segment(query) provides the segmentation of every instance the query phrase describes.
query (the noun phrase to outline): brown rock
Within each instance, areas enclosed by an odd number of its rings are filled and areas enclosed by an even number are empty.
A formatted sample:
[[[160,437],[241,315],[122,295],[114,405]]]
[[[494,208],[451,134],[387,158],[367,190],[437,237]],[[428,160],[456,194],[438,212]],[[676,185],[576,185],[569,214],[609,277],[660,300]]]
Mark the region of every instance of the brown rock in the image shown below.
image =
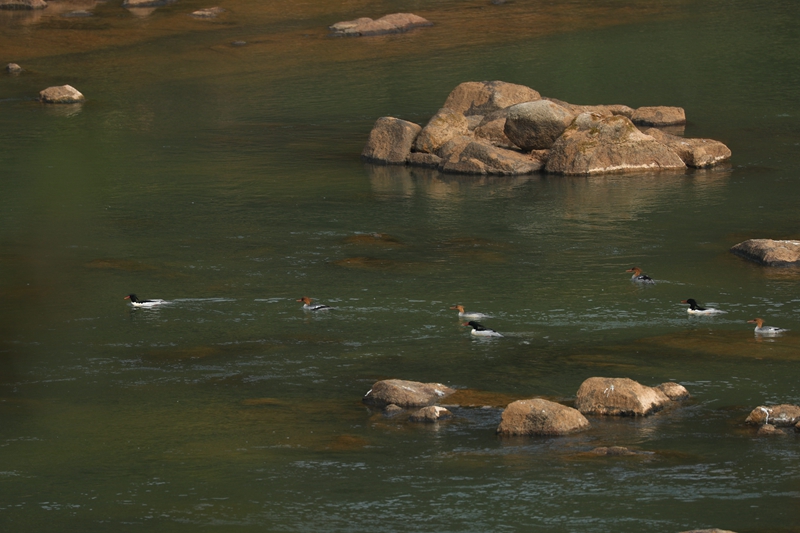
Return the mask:
[[[370,18],[364,17],[355,20],[339,22],[330,26],[329,28],[334,36],[367,36],[403,32],[415,28],[434,25],[429,21],[416,15],[409,13],[394,13],[375,20]]]
[[[11,74],[18,74],[22,72],[24,72],[23,71],[22,67],[15,63],[8,63],[6,67],[6,71]]]
[[[475,141],[467,143],[461,150],[453,151],[448,158],[443,161],[441,168],[443,172],[486,175],[490,174],[509,175],[525,174],[539,171],[543,165],[541,161],[533,156],[501,148],[485,143]]]
[[[593,377],[584,381],[577,392],[575,407],[584,414],[622,416],[645,416],[661,409],[672,401],[662,391],[655,388],[645,386],[633,380],[626,378],[611,378]]]
[[[365,404],[383,407],[392,404],[402,407],[423,407],[431,405],[455,391],[453,389],[438,383],[423,383],[403,380],[391,379],[376,382],[362,399]]]
[[[437,168],[442,164],[442,160],[438,155],[419,152],[411,152],[408,157],[407,162],[409,165],[427,168]]]
[[[760,406],[754,409],[744,422],[751,425],[756,425],[769,424],[778,427],[784,427],[793,426],[800,423],[800,406],[788,404],[770,406]]]
[[[541,98],[537,91],[525,86],[499,81],[484,81],[480,82],[466,82],[459,85],[448,96],[443,107],[459,112],[465,115],[486,115],[519,103],[537,100]]]
[[[768,266],[781,266],[800,265],[800,241],[779,240],[765,239],[751,239],[733,246],[730,250],[732,253]]]
[[[679,107],[656,106],[654,107],[641,107],[635,110],[630,118],[634,124],[642,126],[654,126],[656,127],[677,125],[686,123],[685,110]]]
[[[173,3],[178,0],[123,0],[122,6],[125,8],[155,7],[163,6],[168,4]]]
[[[197,18],[208,19],[215,18],[226,11],[224,8],[218,7],[212,7],[195,11],[191,13],[191,16]]]
[[[690,395],[687,389],[678,383],[670,382],[666,382],[655,387],[667,396],[669,399],[674,401],[688,399]]]
[[[69,85],[65,85],[59,86],[50,87],[40,92],[40,100],[45,103],[70,104],[84,102],[86,98],[82,94],[73,87]]]
[[[772,424],[765,424],[759,427],[757,432],[757,436],[769,436],[782,435],[786,435],[786,433]]]
[[[571,112],[575,116],[582,113],[587,112],[595,113],[602,116],[610,116],[619,115],[631,118],[635,110],[627,106],[618,104],[604,105],[577,105],[573,104],[553,98],[547,97],[542,98],[555,103]]]
[[[513,105],[508,109],[504,130],[505,135],[516,145],[526,151],[551,148],[555,141],[573,121],[575,117],[570,111],[548,100],[540,100]]]
[[[405,410],[394,404],[388,404],[383,410],[383,416],[387,418],[391,418],[398,415]]]
[[[507,436],[516,435],[563,435],[587,429],[590,425],[587,419],[575,409],[548,400],[538,399],[519,400],[509,404],[503,412],[501,422],[497,429],[498,434]]]
[[[633,451],[626,447],[618,446],[613,446],[609,447],[599,447],[595,448],[589,452],[594,455],[609,456],[623,456],[640,455],[640,453]]]
[[[629,119],[623,116],[604,117],[590,113],[582,113],[574,121],[554,143],[545,169],[551,173],[584,175],[611,172],[685,168],[683,161],[671,150],[651,137],[640,132]]]
[[[441,108],[429,121],[419,134],[414,143],[414,149],[418,152],[424,152],[438,155],[442,157],[440,150],[444,144],[456,137],[470,136],[467,119],[459,112],[453,111],[447,108]]]
[[[481,117],[483,118],[473,131],[476,139],[487,141],[494,145],[506,148],[510,148],[515,146],[506,135],[504,131],[508,108]]]
[[[453,416],[451,412],[444,407],[434,406],[428,406],[416,411],[409,416],[409,420],[413,422],[420,422],[431,423],[436,422],[441,419],[451,418]]]
[[[731,157],[731,150],[721,142],[710,139],[686,138],[668,134],[656,128],[649,128],[643,132],[649,135],[675,152],[684,162],[687,166],[695,168],[704,168],[713,166]]]
[[[422,129],[419,125],[403,120],[391,117],[383,117],[378,119],[370,133],[367,143],[362,152],[362,158],[367,161],[380,164],[405,164],[415,139]]]
[[[48,4],[43,0],[0,0],[0,9],[17,10],[33,10],[46,8]]]

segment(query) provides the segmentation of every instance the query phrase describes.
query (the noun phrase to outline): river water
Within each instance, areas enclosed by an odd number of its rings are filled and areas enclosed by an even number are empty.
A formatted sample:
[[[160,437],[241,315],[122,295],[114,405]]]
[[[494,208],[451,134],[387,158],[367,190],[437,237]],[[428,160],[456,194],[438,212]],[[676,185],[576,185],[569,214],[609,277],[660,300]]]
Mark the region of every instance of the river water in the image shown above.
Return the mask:
[[[187,13],[209,5],[184,0],[148,13],[127,11],[117,2],[53,4],[42,13],[0,12],[0,61],[21,63],[26,73],[0,77],[0,522],[14,532],[353,531],[422,531],[673,532],[712,526],[741,532],[799,530],[800,454],[798,435],[759,439],[742,421],[759,404],[800,403],[800,273],[795,269],[765,269],[729,254],[730,246],[748,238],[798,238],[800,182],[800,8],[795,1],[512,1],[496,6],[485,0],[300,2],[229,1],[216,21],[194,20]],[[502,178],[444,176],[429,170],[365,166],[358,157],[374,120],[388,114],[424,124],[458,83],[493,79],[528,85],[549,96],[580,104],[679,105],[687,111],[686,136],[720,139],[734,151],[730,165],[715,170],[580,177],[533,176]],[[591,419],[592,430],[564,438],[499,439],[494,435],[504,405],[516,399],[540,396],[569,404],[582,381],[591,376],[629,377],[648,385],[677,380],[693,394],[689,402],[644,419]],[[470,391],[473,406],[453,406],[454,421],[416,426],[366,410],[359,398],[385,377],[438,382]],[[394,36],[334,40],[325,31],[332,22],[399,11],[415,12],[436,26]],[[448,306],[458,304],[493,315],[484,322],[506,337],[474,341]],[[83,106],[45,107],[34,100],[40,89],[70,82],[88,97]],[[745,321],[757,316],[793,331],[783,337],[759,340]],[[680,301],[689,297],[728,311],[714,318],[689,318]],[[157,309],[131,309],[122,297],[130,293],[171,302]],[[616,444],[644,453],[631,457],[592,457],[587,451]],[[654,287],[634,287],[625,271],[636,265],[658,280]],[[306,295],[336,308],[324,314],[306,314],[296,300]],[[88,6],[93,17],[62,16]]]

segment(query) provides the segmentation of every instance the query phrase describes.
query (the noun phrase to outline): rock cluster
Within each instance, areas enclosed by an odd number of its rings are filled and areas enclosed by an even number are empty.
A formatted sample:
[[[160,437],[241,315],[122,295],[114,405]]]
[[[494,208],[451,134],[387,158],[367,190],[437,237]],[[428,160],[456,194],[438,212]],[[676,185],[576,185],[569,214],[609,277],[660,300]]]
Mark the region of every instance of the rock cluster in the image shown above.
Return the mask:
[[[329,28],[334,36],[368,36],[403,32],[415,28],[434,25],[431,22],[419,16],[409,13],[396,13],[387,15],[375,20],[365,17],[349,21],[344,21],[333,24]]]
[[[751,239],[735,245],[730,250],[732,253],[768,266],[787,266],[800,265],[800,241],[763,239]]]
[[[582,106],[544,97],[530,87],[499,81],[464,82],[451,91],[443,107],[423,126],[392,117],[382,117],[375,123],[362,154],[365,161],[377,164],[404,164],[436,168],[448,173],[513,175],[544,171],[557,174],[581,175],[638,170],[701,168],[713,166],[730,158],[731,152],[723,143],[708,139],[689,139],[669,134],[655,128],[685,124],[684,109],[673,107],[643,107],[635,109],[622,105]]]

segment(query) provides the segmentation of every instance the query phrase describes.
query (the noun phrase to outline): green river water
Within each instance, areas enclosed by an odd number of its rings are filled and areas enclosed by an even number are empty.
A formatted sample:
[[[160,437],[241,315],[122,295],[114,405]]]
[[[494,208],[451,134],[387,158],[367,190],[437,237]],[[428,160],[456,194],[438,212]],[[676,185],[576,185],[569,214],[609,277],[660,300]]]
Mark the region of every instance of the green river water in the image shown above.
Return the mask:
[[[0,63],[18,62],[26,72],[0,76],[0,527],[8,532],[368,531],[399,532],[676,532],[707,526],[746,532],[800,532],[800,434],[760,438],[742,422],[757,405],[800,402],[800,272],[756,266],[729,253],[730,246],[749,238],[800,238],[800,6],[793,0],[490,2],[486,0],[268,2],[223,0],[227,12],[214,21],[194,20],[188,13],[211,5],[185,0],[145,13],[127,11],[116,1],[52,5],[37,13],[0,11]],[[501,80],[528,85],[545,95],[580,104],[677,105],[687,109],[686,136],[720,139],[734,152],[730,164],[715,170],[583,177],[535,176],[492,178],[446,176],[429,170],[367,166],[358,158],[375,119],[386,114],[425,124],[459,82]],[[643,419],[591,419],[591,430],[563,438],[500,439],[494,434],[504,405],[516,399],[540,396],[570,404],[581,382],[592,376],[629,377],[648,385],[677,380],[693,395],[680,406]],[[473,391],[476,407],[451,407],[455,420],[428,426],[385,418],[360,402],[375,381],[387,378],[433,381]],[[336,21],[403,11],[427,17],[435,26],[391,37],[334,39],[325,28]],[[473,340],[449,306],[457,304],[493,315],[484,323],[506,335],[502,339]],[[81,107],[41,105],[37,91],[68,82],[88,97]],[[758,339],[746,321],[757,316],[792,331],[776,339]],[[690,297],[728,312],[715,318],[689,318],[680,301]],[[592,457],[587,451],[612,444],[650,453],[631,457]],[[159,310],[130,309],[123,295],[169,299]],[[296,300],[305,295],[337,308],[323,315],[305,314]],[[624,270],[638,265],[659,281],[654,287],[635,287]],[[88,5],[93,17],[63,17]]]

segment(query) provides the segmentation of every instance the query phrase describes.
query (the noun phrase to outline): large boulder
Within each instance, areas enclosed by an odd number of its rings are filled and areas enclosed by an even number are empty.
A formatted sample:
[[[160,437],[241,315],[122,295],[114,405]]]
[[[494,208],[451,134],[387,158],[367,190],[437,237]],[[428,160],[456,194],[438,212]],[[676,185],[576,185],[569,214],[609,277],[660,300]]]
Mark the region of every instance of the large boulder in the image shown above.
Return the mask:
[[[432,26],[433,24],[422,17],[409,13],[395,13],[374,20],[370,18],[364,17],[349,21],[344,21],[333,24],[329,28],[334,36],[368,36],[402,32],[419,27]]]
[[[588,421],[578,410],[550,401],[539,398],[515,401],[508,405],[502,414],[501,423],[496,430],[497,434],[508,436],[519,435],[563,435],[587,429],[591,426]]]
[[[484,81],[480,82],[467,82],[459,84],[448,96],[443,107],[459,112],[465,115],[486,115],[519,103],[538,100],[542,97],[538,92],[526,86],[499,81]]]
[[[750,413],[745,422],[750,425],[759,425],[770,424],[777,427],[785,427],[794,426],[800,422],[800,406],[788,404],[782,404],[770,406],[761,406],[757,407]]]
[[[27,10],[42,9],[46,8],[48,4],[43,0],[0,0],[0,9],[17,10]]]
[[[732,153],[729,148],[721,142],[712,139],[686,138],[668,134],[656,128],[649,128],[643,132],[668,147],[678,155],[687,166],[695,168],[704,168],[713,166],[730,158]]]
[[[761,239],[751,239],[735,245],[730,250],[732,253],[768,266],[783,266],[800,265],[800,241]]]
[[[448,387],[439,383],[424,383],[394,379],[377,381],[362,399],[363,403],[381,408],[391,404],[406,408],[411,407],[423,407],[431,405],[455,391]]]
[[[516,104],[508,109],[504,130],[505,135],[516,145],[527,151],[551,148],[556,140],[575,119],[575,115],[565,108],[548,100],[540,100]]]
[[[672,401],[665,393],[656,388],[648,387],[628,378],[613,378],[593,377],[584,381],[577,392],[575,406],[582,414],[621,416],[645,416],[662,409]]]
[[[440,149],[449,141],[456,137],[471,136],[469,129],[469,123],[462,113],[446,108],[441,108],[429,121],[416,138],[414,145],[415,151],[435,154],[441,156]]]
[[[403,120],[391,117],[383,117],[378,119],[370,133],[367,143],[362,152],[362,158],[370,162],[382,164],[405,164],[410,153],[415,139],[422,129],[419,125]]]
[[[623,116],[602,116],[592,113],[581,113],[554,143],[546,167],[546,171],[561,174],[584,175],[611,172],[668,169],[682,169],[686,166],[677,154],[651,137],[639,131],[631,121]]]
[[[69,85],[65,85],[61,86],[50,87],[39,92],[41,101],[46,103],[67,104],[71,104],[85,102],[85,96],[73,87]]]
[[[686,123],[685,110],[679,107],[659,106],[641,107],[636,109],[630,117],[634,124],[641,126],[650,126],[659,127],[679,125]]]
[[[443,160],[440,169],[444,172],[465,174],[496,175],[512,175],[532,173],[540,170],[544,162],[532,155],[501,148],[483,142],[471,141],[450,152],[449,157]]]

